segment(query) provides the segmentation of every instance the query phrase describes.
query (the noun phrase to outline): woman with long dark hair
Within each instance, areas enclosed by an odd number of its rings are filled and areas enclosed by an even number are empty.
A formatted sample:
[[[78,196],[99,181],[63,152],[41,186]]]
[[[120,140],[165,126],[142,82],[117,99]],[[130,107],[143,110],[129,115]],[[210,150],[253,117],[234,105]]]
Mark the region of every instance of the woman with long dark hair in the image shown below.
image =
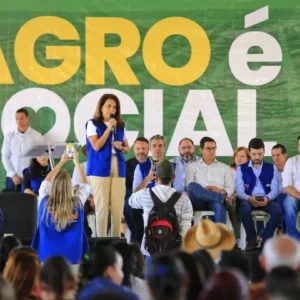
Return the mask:
[[[50,171],[51,170],[49,162],[49,159],[46,157],[39,157],[35,158],[32,158],[29,167],[23,170],[22,192],[32,194],[39,195],[39,189],[42,183]]]
[[[122,269],[124,277],[123,278],[122,285],[129,288],[143,300],[148,300],[152,299],[148,289],[146,281],[136,276],[135,274],[137,266],[137,257],[136,253],[135,246],[122,242],[120,242],[114,245],[114,249],[122,256],[123,260],[123,267]]]
[[[126,287],[121,285],[123,280],[124,275],[122,270],[123,266],[123,260],[121,255],[110,246],[98,246],[93,249],[89,255],[84,255],[81,262],[80,267],[79,293],[78,300],[88,300],[92,298],[94,294],[96,294],[102,291],[113,292],[127,296],[126,299],[137,300],[140,298]]]
[[[117,96],[110,94],[104,94],[99,101],[93,119],[89,120],[86,127],[87,133],[87,148],[88,158],[87,175],[90,176],[90,180],[94,194],[96,221],[96,231],[98,237],[107,237],[107,229],[109,210],[110,208],[111,218],[112,235],[116,237],[120,237],[120,228],[124,205],[125,189],[125,178],[126,174],[125,159],[123,154],[128,153],[129,147],[126,135],[125,125],[121,117],[120,108],[120,102]]]
[[[41,300],[50,300],[54,299],[59,300],[74,300],[76,293],[76,280],[74,275],[72,271],[72,267],[64,257],[60,256],[52,256],[45,261],[41,268],[39,280],[41,289]]]
[[[183,300],[187,299],[185,294],[187,289],[186,282],[186,274],[184,266],[180,260],[174,255],[165,254],[163,255],[159,255],[154,257],[147,263],[145,271],[145,277],[148,283],[149,289],[152,295],[153,300]]]

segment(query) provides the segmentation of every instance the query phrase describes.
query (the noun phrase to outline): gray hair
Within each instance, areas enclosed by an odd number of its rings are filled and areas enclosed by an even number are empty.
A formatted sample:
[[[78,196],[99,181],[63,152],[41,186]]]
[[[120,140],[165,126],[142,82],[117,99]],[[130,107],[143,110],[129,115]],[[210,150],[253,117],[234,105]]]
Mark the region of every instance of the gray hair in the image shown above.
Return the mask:
[[[264,245],[263,252],[265,259],[266,266],[267,270],[271,270],[276,267],[283,266],[289,267],[295,270],[299,267],[300,263],[300,245],[298,241],[286,235],[281,235],[283,236],[274,237],[267,240]]]
[[[152,136],[149,140],[149,143],[151,147],[152,141],[153,140],[157,140],[161,139],[163,142],[164,146],[166,146],[165,139],[162,135],[157,134],[157,135]]]

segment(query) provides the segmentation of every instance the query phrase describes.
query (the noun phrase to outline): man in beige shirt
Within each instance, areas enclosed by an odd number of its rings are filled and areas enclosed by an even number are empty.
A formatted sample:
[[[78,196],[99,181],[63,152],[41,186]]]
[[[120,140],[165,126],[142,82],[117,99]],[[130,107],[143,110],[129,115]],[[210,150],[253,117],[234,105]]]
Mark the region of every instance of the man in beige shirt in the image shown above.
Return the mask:
[[[193,206],[194,211],[211,210],[215,212],[215,221],[221,223],[226,223],[226,204],[227,198],[233,194],[234,190],[234,185],[230,167],[216,160],[216,143],[211,137],[203,137],[200,142],[200,152],[202,155],[202,159],[189,165],[186,172],[186,184],[188,193]]]

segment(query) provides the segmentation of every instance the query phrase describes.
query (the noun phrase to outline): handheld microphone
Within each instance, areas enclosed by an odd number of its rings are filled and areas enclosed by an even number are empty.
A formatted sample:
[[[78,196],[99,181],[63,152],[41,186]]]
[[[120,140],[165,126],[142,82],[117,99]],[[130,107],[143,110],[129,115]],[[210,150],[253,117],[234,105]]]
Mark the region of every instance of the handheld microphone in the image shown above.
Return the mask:
[[[113,126],[112,129],[113,134],[116,134],[116,126]],[[114,114],[110,114],[110,119],[115,119],[115,115]]]

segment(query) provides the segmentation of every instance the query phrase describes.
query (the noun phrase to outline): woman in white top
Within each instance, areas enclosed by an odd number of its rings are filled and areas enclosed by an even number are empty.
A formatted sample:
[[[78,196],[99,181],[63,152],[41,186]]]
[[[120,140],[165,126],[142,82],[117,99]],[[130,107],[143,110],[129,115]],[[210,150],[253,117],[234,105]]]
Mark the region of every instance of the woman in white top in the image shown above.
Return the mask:
[[[116,95],[110,94],[104,94],[100,99],[94,114],[94,118],[88,121],[86,126],[87,134],[86,142],[88,158],[86,174],[90,177],[90,181],[94,195],[96,222],[96,232],[98,237],[107,237],[107,229],[109,210],[110,208],[112,233],[113,237],[120,237],[120,226],[123,213],[125,193],[125,182],[126,172],[125,159],[123,154],[128,153],[129,147],[126,136],[125,125],[121,117],[120,108],[120,102]]]
[[[240,147],[236,148],[233,155],[231,159],[230,166],[232,173],[235,189],[236,191],[236,173],[239,166],[249,161],[250,157],[248,149],[245,147]],[[239,216],[237,213],[236,197],[235,192],[231,199],[233,201],[229,201],[230,205],[229,204],[227,210],[228,208],[229,217],[232,223],[233,228],[236,239],[240,239],[240,231],[241,221]]]

